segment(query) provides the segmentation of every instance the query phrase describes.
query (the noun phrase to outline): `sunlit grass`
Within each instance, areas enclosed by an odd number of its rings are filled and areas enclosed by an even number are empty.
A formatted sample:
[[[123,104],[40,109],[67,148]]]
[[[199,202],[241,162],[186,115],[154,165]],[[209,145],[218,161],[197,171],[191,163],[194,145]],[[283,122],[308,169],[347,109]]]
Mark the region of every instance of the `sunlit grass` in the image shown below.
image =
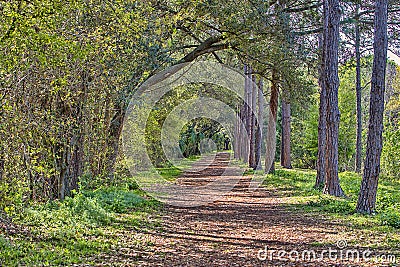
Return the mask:
[[[22,226],[27,232],[16,233],[5,235],[0,232],[0,266],[57,266],[62,265],[66,266],[80,263],[91,264],[90,258],[94,259],[96,255],[110,252],[111,248],[116,247],[124,236],[116,233],[127,229],[143,229],[156,226],[154,221],[148,221],[148,216],[160,208],[160,203],[145,196],[143,192],[123,187],[102,188],[94,191],[84,191],[77,194],[72,198],[67,198],[63,201],[51,201],[45,204],[37,204],[25,209],[19,216],[14,218],[14,222]]]
[[[275,173],[266,175],[264,185],[275,193],[277,197],[284,198],[284,203],[294,212],[298,211],[318,215],[322,215],[334,220],[339,220],[349,227],[365,234],[371,236],[371,241],[377,239],[382,236],[384,240],[379,241],[379,246],[393,247],[400,248],[400,183],[397,181],[385,179],[381,179],[378,190],[377,201],[377,214],[372,216],[362,215],[355,213],[356,205],[362,177],[358,174],[350,172],[344,172],[339,175],[342,187],[346,194],[346,198],[339,198],[322,194],[321,192],[313,188],[316,175],[316,171],[295,169],[289,170],[278,168]]]
[[[161,168],[156,168],[158,174],[162,176],[165,180],[170,181],[175,181],[175,179],[182,175],[183,172],[191,167],[193,163],[200,159],[200,156],[190,156],[190,157],[180,160],[178,164],[172,166],[168,166]]]

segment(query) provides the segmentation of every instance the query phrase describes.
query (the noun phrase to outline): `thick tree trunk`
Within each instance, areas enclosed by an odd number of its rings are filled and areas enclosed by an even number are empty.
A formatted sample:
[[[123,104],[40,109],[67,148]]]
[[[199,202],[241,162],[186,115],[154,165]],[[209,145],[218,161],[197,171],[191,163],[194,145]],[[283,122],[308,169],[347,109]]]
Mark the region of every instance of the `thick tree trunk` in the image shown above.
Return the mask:
[[[355,28],[355,43],[356,65],[356,103],[357,125],[356,148],[355,166],[355,170],[357,173],[361,173],[362,157],[362,119],[361,100],[362,102],[361,95],[362,91],[361,84],[361,67],[360,60],[361,62],[360,43],[360,32],[359,21],[357,20]],[[357,5],[357,15],[359,10],[359,5]]]
[[[370,111],[369,125],[367,141],[367,147],[363,178],[357,206],[357,212],[370,214],[374,212],[376,207],[376,198],[380,168],[380,160],[382,149],[383,116],[384,108],[385,79],[386,71],[388,42],[387,31],[387,24],[388,0],[377,0],[375,8],[375,23],[374,50],[374,58],[371,82]]]
[[[291,155],[290,157],[291,151],[291,110],[290,103],[289,103],[284,100],[281,101],[282,121],[282,125],[281,146],[281,166],[285,168],[290,169],[292,168],[291,163]]]
[[[256,162],[257,166],[256,165],[256,170],[261,170],[262,168],[261,160],[262,144],[263,132],[262,134],[263,128],[263,122],[264,104],[263,87],[263,83],[262,79],[260,79],[258,85],[258,99],[257,104],[258,108],[257,113],[256,136],[255,155]]]
[[[324,22],[324,30],[326,31],[325,54],[325,72],[326,100],[327,112],[326,116],[327,120],[326,143],[326,178],[324,190],[324,193],[336,196],[344,196],[344,193],[340,185],[338,174],[338,138],[340,115],[338,104],[338,90],[339,86],[338,67],[339,28],[340,18],[340,8],[338,0],[328,0],[323,3],[328,4],[327,13]]]
[[[251,81],[250,92],[251,90],[250,99],[250,106],[251,104],[250,114],[249,114],[251,118],[250,121],[250,142],[249,161],[249,167],[255,169],[257,168],[256,155],[255,156],[256,144],[256,110],[257,92],[256,79],[254,75],[251,75]]]
[[[319,74],[319,78],[318,81],[320,89],[319,115],[318,130],[318,151],[316,168],[317,170],[316,182],[315,183],[314,188],[318,189],[322,189],[324,186],[326,178],[326,162],[325,158],[326,154],[326,101],[325,71],[325,50],[324,46],[325,42],[325,34],[319,34],[319,49],[320,65],[318,70]],[[326,5],[324,5],[324,15],[326,12]]]
[[[279,94],[278,87],[278,75],[277,71],[273,69],[272,73],[272,77],[271,92],[269,104],[269,112],[268,127],[266,139],[266,144],[267,152],[266,150],[265,169],[265,173],[275,173],[275,164],[276,142],[276,123],[277,119],[278,99]]]

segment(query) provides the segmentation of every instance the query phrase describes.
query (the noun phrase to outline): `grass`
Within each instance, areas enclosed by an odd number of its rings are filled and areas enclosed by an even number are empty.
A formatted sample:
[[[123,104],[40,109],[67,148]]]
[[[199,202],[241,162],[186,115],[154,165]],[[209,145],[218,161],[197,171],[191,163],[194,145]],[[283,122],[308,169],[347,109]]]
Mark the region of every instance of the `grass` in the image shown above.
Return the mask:
[[[170,181],[175,181],[175,179],[179,177],[184,171],[185,170],[190,168],[194,162],[195,162],[200,159],[200,156],[190,156],[190,157],[182,159],[178,164],[161,168],[157,168],[157,170],[158,174],[162,176],[165,180]]]
[[[25,209],[21,214],[13,219],[14,223],[23,227],[26,231],[7,234],[0,232],[0,266],[42,266],[69,265],[81,263],[90,264],[95,262],[96,255],[109,253],[119,245],[127,235],[131,236],[135,233],[128,229],[144,229],[158,226],[156,221],[150,221],[149,216],[161,207],[158,202],[146,198],[141,191],[134,190],[124,187],[112,187],[89,191],[85,191],[63,201],[51,201],[45,204],[37,204]],[[146,246],[150,244],[138,242],[137,246]],[[121,232],[125,234],[116,234]]]
[[[316,175],[315,171],[299,170],[289,170],[277,169],[274,175],[268,174],[263,185],[275,193],[278,197],[285,198],[285,202],[294,213],[298,211],[316,215],[321,215],[333,220],[337,221],[347,226],[356,233],[360,235],[370,236],[368,246],[383,246],[387,248],[400,250],[400,182],[387,179],[381,179],[378,190],[377,199],[377,214],[371,216],[358,214],[355,212],[357,200],[361,182],[361,175],[350,172],[344,172],[339,174],[341,185],[346,194],[346,198],[338,198],[325,195],[313,188]],[[353,243],[357,243],[357,234],[352,238]]]

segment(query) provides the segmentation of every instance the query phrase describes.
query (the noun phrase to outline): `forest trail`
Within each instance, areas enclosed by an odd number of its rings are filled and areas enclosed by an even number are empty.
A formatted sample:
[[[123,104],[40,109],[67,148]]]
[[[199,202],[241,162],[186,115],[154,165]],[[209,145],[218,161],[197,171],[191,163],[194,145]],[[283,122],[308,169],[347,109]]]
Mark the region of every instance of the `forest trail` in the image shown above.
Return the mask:
[[[327,254],[323,261],[302,259],[301,252],[314,249],[318,256],[325,249],[338,249],[336,243],[343,234],[345,227],[339,223],[328,221],[314,215],[290,212],[285,206],[285,197],[280,197],[275,193],[262,188],[249,192],[248,185],[250,180],[249,176],[244,176],[240,182],[228,195],[224,196],[218,201],[204,206],[189,208],[165,206],[161,215],[161,225],[155,229],[147,230],[127,236],[127,244],[113,255],[102,259],[103,263],[113,261],[112,265],[135,266],[349,266],[349,262],[330,261]],[[217,153],[214,162],[204,169],[195,174],[191,172],[186,172],[179,178],[178,182],[195,185],[197,178],[199,183],[203,183],[204,179],[219,175],[226,166],[230,156],[228,153]],[[271,256],[271,250],[296,251],[300,252],[299,261],[290,261],[288,254],[280,261],[276,252]],[[150,245],[140,249],[134,244],[136,239],[145,240]],[[195,164],[194,168],[198,168],[210,158],[205,158]],[[260,254],[259,250],[265,250],[266,245],[269,252]],[[358,263],[353,266],[365,266]]]

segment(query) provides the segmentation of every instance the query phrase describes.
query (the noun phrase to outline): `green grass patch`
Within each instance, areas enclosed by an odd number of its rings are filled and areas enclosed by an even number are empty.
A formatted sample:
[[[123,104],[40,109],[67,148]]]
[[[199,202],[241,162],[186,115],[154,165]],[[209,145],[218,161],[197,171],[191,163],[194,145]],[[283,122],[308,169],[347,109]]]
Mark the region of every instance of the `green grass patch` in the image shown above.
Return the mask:
[[[145,196],[143,192],[136,190],[132,191],[127,187],[112,187],[89,191],[83,191],[72,197],[68,197],[63,201],[50,201],[44,204],[36,204],[24,210],[19,216],[13,218],[14,223],[22,226],[29,230],[28,234],[24,232],[8,235],[0,233],[0,266],[18,266],[22,265],[33,266],[43,266],[68,265],[81,263],[90,264],[90,258],[101,253],[107,253],[112,247],[116,247],[121,236],[112,234],[118,231],[132,228],[143,229],[157,226],[152,222],[148,221],[148,216],[160,208],[160,203]]]
[[[194,162],[198,161],[200,158],[200,156],[191,156],[183,159],[179,162],[180,163],[175,165],[158,168],[156,169],[159,175],[161,175],[165,180],[170,181],[175,181],[175,179],[182,175],[183,172],[188,169],[192,166]]]
[[[322,194],[320,191],[313,188],[315,182],[316,172],[305,170],[291,170],[277,169],[275,174],[267,174],[263,185],[275,193],[277,197],[286,198],[284,202],[291,209],[295,212],[298,211],[316,215],[321,214],[329,218],[341,221],[357,230],[363,231],[372,236],[378,236],[385,235],[385,245],[388,247],[395,247],[400,248],[400,236],[399,232],[400,226],[400,185],[399,181],[387,179],[381,179],[379,183],[377,198],[377,214],[373,216],[362,215],[355,213],[362,176],[351,172],[344,172],[339,174],[341,185],[346,194],[346,198],[339,198]]]

